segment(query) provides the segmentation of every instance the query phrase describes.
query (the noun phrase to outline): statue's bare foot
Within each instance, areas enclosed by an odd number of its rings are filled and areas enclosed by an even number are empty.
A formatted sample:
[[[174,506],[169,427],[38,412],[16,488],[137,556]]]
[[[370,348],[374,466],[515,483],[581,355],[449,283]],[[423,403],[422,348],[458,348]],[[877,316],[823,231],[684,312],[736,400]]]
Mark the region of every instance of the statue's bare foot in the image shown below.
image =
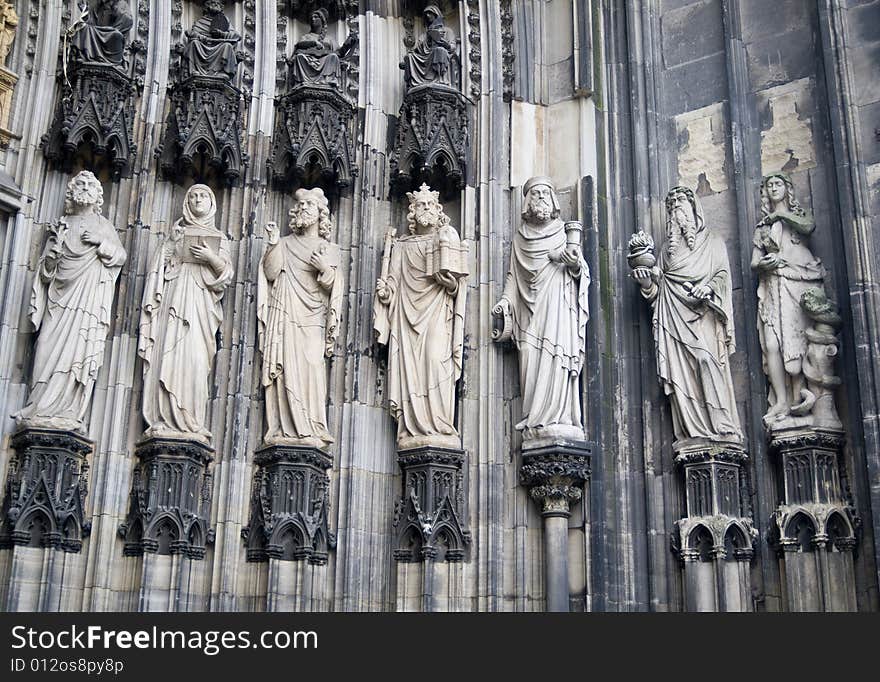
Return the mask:
[[[788,405],[782,402],[777,402],[770,408],[763,418],[765,425],[769,425],[771,423],[783,419],[788,415],[790,410]]]

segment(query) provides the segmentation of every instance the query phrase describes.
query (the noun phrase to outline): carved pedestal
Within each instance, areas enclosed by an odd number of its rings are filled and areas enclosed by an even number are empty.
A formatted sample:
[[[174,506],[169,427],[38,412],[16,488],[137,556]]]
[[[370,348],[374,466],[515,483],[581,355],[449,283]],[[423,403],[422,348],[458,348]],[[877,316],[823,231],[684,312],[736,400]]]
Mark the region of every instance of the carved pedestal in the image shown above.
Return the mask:
[[[860,521],[847,499],[845,480],[841,480],[839,457],[844,443],[844,433],[839,430],[810,427],[802,427],[773,432],[770,441],[770,452],[779,459],[782,484],[782,501],[772,519],[770,542],[778,549],[788,611],[856,611],[855,580],[853,558]]]
[[[675,445],[676,462],[684,471],[687,516],[677,522],[672,538],[673,548],[683,563],[685,582],[685,606],[688,611],[751,611],[752,605],[748,566],[754,555],[753,545],[756,534],[751,522],[745,481],[748,456],[741,446],[734,444],[689,441]]]
[[[445,86],[428,84],[411,88],[405,96],[399,113],[398,128],[394,146],[390,159],[391,181],[396,192],[401,193],[414,189],[423,182],[440,191],[444,197],[460,191],[466,185],[470,144],[470,100],[456,90]]]
[[[559,441],[534,447],[523,446],[520,483],[528,488],[532,499],[538,504],[543,518],[544,542],[546,610],[553,612],[568,612],[570,608],[568,562],[568,520],[571,514],[571,506],[581,499],[583,485],[589,480],[591,450],[585,442]]]
[[[75,553],[81,552],[82,538],[90,531],[90,523],[84,517],[84,507],[88,484],[88,465],[86,458],[94,446],[91,441],[74,432],[35,428],[26,428],[17,432],[11,439],[11,446],[15,452],[10,462],[0,523],[0,549],[6,549],[16,545],[35,547],[47,547]]]
[[[170,108],[162,144],[156,150],[163,177],[179,182],[188,174],[201,181],[213,172],[224,179],[229,186],[239,183],[248,161],[241,148],[241,136],[244,126],[241,107],[242,92],[230,84],[225,76],[192,76],[170,87]]]
[[[48,132],[42,138],[41,146],[50,165],[66,172],[71,172],[77,148],[86,143],[90,144],[96,156],[104,158],[111,166],[115,177],[130,177],[137,148],[134,142],[132,130],[136,89],[135,81],[119,68],[109,64],[73,61],[69,67],[67,80],[61,75],[61,96]]]
[[[253,482],[249,523],[242,531],[248,562],[266,562],[267,611],[313,611],[326,609],[326,566],[329,550],[336,548],[336,538],[329,528],[329,477],[327,473],[333,464],[331,456],[315,447],[288,445],[270,445],[255,452],[254,462],[256,469]]]
[[[355,119],[355,106],[351,101],[329,86],[313,85],[300,85],[278,100],[277,119],[271,154],[269,160],[270,177],[278,186],[287,188],[292,184],[309,187],[320,186],[328,190],[350,187],[357,170],[353,165],[354,153],[351,144],[352,126]]]

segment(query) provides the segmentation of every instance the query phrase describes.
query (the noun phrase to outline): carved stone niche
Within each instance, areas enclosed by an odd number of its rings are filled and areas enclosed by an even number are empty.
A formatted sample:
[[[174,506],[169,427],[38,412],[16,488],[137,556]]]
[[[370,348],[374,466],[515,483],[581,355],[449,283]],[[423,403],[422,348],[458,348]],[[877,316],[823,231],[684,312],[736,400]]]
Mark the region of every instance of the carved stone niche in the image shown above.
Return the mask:
[[[464,561],[471,541],[471,532],[465,529],[463,521],[463,475],[464,451],[428,446],[399,451],[398,462],[402,470],[404,495],[396,504],[393,527],[398,540],[393,555],[395,560],[403,562],[419,562],[429,558],[435,561],[458,562]]]
[[[772,517],[768,537],[769,544],[777,550],[785,578],[787,609],[793,611],[856,611],[854,567],[853,563],[861,522],[851,502],[844,472],[840,466],[839,458],[844,442],[844,433],[836,429],[804,427],[775,431],[768,450],[779,459],[782,476],[781,486],[782,500]]]
[[[54,548],[78,554],[82,546],[82,540],[90,531],[90,522],[84,518],[84,507],[88,484],[88,464],[86,458],[94,446],[91,441],[74,432],[35,428],[26,428],[15,433],[11,440],[11,446],[15,452],[10,462],[2,511],[0,515],[0,550],[17,545]]]
[[[329,478],[326,472],[332,465],[332,457],[313,446],[273,445],[257,450],[254,459],[256,470],[253,483],[249,524],[241,532],[246,545],[246,559],[250,562],[264,562],[271,558],[286,561],[306,560],[313,565],[326,565],[329,550],[336,547],[336,536],[329,531],[328,521],[329,507]]]
[[[163,178],[182,184],[188,176],[199,182],[211,184],[214,177],[229,186],[240,185],[249,160],[242,148],[242,132],[245,128],[246,99],[238,78],[239,65],[248,58],[247,52],[236,49],[243,37],[232,29],[222,10],[222,2],[207,0],[203,6],[203,16],[183,34],[173,50],[168,89],[169,108],[163,139],[155,151]],[[226,37],[220,43],[204,37],[218,27]],[[180,22],[178,7],[176,20]]]
[[[136,455],[139,461],[135,468],[128,515],[117,531],[124,540],[123,552],[125,556],[141,556],[145,552],[163,555],[182,554],[191,559],[203,559],[207,545],[214,542],[214,531],[209,527],[212,481],[208,466],[213,458],[213,450],[203,443],[171,438],[151,438],[136,444]]]
[[[757,533],[751,521],[743,467],[748,463],[748,455],[740,446],[730,443],[715,443],[698,439],[689,439],[675,444],[676,462],[684,471],[687,516],[676,522],[671,541],[672,548],[683,564],[685,576],[685,603],[688,611],[752,611],[749,565],[754,556],[754,544]]]
[[[285,7],[291,15],[309,24],[310,28],[293,47],[292,54],[279,64],[288,91],[276,99],[276,123],[272,147],[268,161],[270,177],[277,187],[287,189],[293,186],[322,187],[329,195],[350,187],[357,173],[352,142],[355,134],[359,36],[357,0],[319,0],[279,2],[279,12]],[[348,36],[340,47],[327,35],[327,21],[347,20]],[[283,55],[286,48],[286,35],[279,31],[279,53]]]
[[[67,78],[60,74],[61,96],[48,132],[42,137],[41,146],[49,165],[65,172],[71,172],[77,152],[82,146],[90,146],[94,156],[89,162],[92,167],[99,165],[102,158],[108,164],[114,177],[130,177],[137,148],[133,138],[133,121],[135,106],[136,82],[119,67],[101,62],[85,62],[74,59],[69,63]]]

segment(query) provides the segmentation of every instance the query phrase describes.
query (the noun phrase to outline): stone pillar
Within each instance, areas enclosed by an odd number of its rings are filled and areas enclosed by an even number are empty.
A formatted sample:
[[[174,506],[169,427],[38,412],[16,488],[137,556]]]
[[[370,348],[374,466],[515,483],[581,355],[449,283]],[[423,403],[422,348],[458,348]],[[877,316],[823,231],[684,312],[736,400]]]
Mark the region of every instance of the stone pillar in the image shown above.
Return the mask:
[[[591,451],[585,442],[557,441],[523,448],[520,476],[521,484],[529,489],[530,495],[538,504],[543,520],[545,559],[545,580],[546,610],[552,612],[568,612],[570,608],[568,561],[568,520],[571,514],[571,506],[582,498],[582,485],[589,480]]]
[[[683,565],[686,611],[740,612],[752,610],[749,565],[754,555],[753,545],[756,534],[749,514],[745,481],[748,456],[741,446],[733,443],[715,443],[692,439],[675,445],[676,463],[683,469],[686,495],[686,516],[677,522],[672,538],[673,546]]]
[[[398,564],[398,610],[405,611],[413,610],[430,611],[441,610],[435,602],[435,566],[444,562],[455,564],[465,560],[472,536],[464,524],[464,504],[463,469],[465,454],[463,450],[428,445],[399,451],[398,458],[403,480],[403,495],[396,505],[393,526],[397,540],[393,555]]]
[[[782,485],[782,500],[775,513],[772,522],[770,542],[778,549],[787,609],[791,611],[856,611],[855,579],[853,558],[860,521],[847,499],[845,479],[842,479],[839,458],[844,442],[844,432],[834,429],[806,426],[774,431],[770,439],[770,452],[779,459]]]
[[[10,583],[7,588],[5,611],[56,611],[62,609],[62,567],[68,566],[67,554],[80,554],[83,536],[88,535],[91,525],[85,517],[84,508],[88,485],[88,468],[87,455],[93,450],[93,442],[76,432],[29,427],[16,431],[10,443],[14,453],[10,462],[3,505],[0,515],[0,550],[11,550]],[[55,556],[59,549],[63,556]]]
[[[138,462],[135,468],[128,515],[117,531],[124,541],[123,552],[126,557],[143,557],[139,602],[139,611],[180,611],[203,610],[208,606],[200,583],[205,568],[200,564],[206,553],[206,544],[213,544],[213,531],[209,528],[212,482],[208,468],[215,451],[208,445],[199,441],[174,438],[151,437],[138,443],[136,447]]]
[[[249,523],[241,532],[247,548],[246,556],[247,562],[268,562],[267,611],[316,611],[328,609],[325,593],[328,552],[336,547],[336,537],[329,529],[329,477],[327,472],[332,466],[332,456],[315,447],[298,445],[270,445],[256,451],[254,459],[256,469],[253,485]]]

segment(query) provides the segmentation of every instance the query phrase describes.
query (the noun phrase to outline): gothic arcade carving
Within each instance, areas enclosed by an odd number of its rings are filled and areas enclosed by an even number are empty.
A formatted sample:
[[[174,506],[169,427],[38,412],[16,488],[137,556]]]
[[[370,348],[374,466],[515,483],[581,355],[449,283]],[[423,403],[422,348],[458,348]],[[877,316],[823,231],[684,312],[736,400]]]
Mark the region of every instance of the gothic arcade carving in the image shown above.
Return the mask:
[[[286,74],[287,90],[278,100],[278,114],[269,165],[271,178],[278,184],[322,185],[327,191],[349,187],[357,173],[352,145],[354,132],[358,78],[358,2],[350,0],[343,2],[332,0],[323,2],[301,2],[279,3],[279,11],[288,11],[296,18],[307,19],[310,28],[296,42],[289,58],[280,66]],[[348,34],[341,46],[327,32],[331,19],[347,21]],[[279,30],[279,50],[283,54],[286,44],[286,35]]]
[[[436,4],[428,4],[423,11],[425,32],[416,39],[409,28],[406,41],[409,49],[400,63],[403,73],[405,96],[398,116],[396,137],[390,158],[391,180],[396,191],[401,193],[414,188],[424,181],[437,188],[443,196],[450,196],[465,187],[470,150],[470,109],[472,102],[461,93],[461,74],[460,41],[452,30],[445,24],[442,12]],[[411,19],[406,26],[412,26]]]
[[[169,81],[169,110],[163,141],[156,151],[162,173],[167,178],[180,182],[187,173],[198,179],[215,173],[229,185],[236,185],[242,178],[248,157],[242,152],[243,109],[245,98],[238,79],[239,63],[249,55],[238,49],[243,37],[231,27],[221,0],[204,0],[201,17],[183,33],[182,39],[174,48],[177,58],[171,69]],[[247,11],[254,12],[253,3],[245,3]],[[179,21],[180,4],[176,9]]]

